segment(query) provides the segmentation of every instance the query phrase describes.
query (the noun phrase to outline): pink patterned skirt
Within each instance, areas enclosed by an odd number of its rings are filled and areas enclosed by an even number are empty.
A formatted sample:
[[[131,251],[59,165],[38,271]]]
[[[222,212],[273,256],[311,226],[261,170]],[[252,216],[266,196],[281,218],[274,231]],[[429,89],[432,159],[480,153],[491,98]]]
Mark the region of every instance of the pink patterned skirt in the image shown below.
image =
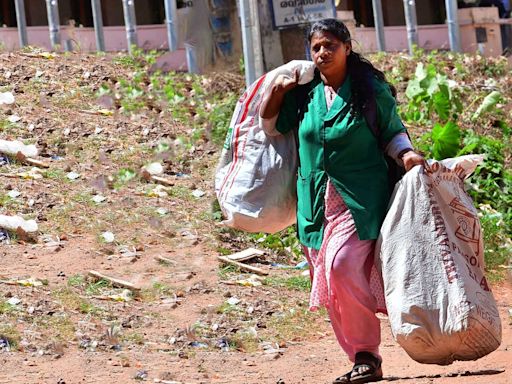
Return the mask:
[[[310,273],[312,281],[312,286],[309,305],[312,312],[322,306],[328,307],[331,300],[330,282],[331,268],[333,264],[335,256],[340,248],[344,246],[350,238],[356,231],[355,224],[350,211],[332,183],[328,180],[325,196],[325,206],[324,239],[320,250],[307,247],[303,247],[310,266]],[[386,313],[386,309],[381,278],[374,264],[370,275],[370,286],[371,292],[377,301],[377,312]]]

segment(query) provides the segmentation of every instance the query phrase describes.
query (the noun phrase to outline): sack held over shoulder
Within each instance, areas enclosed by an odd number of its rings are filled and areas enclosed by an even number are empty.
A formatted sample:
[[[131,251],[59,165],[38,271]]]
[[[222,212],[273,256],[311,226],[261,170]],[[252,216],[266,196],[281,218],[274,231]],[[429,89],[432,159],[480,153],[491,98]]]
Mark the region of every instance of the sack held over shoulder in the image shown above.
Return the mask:
[[[464,188],[463,180],[471,174],[482,159],[481,155],[470,155],[431,163],[431,172],[427,173],[422,167],[415,167],[405,175],[395,190],[395,195],[382,227],[376,250],[376,261],[381,266],[387,306],[392,332],[396,340],[413,359],[419,362],[445,365],[457,360],[474,360],[486,355],[498,348],[501,342],[501,326],[499,314],[494,298],[484,275],[483,238],[477,212]]]
[[[296,189],[297,155],[295,132],[284,135],[273,132],[265,133],[260,121],[259,112],[263,98],[279,74],[291,76],[297,67],[300,71],[300,85],[313,80],[314,64],[308,61],[293,61],[264,75],[251,85],[237,102],[215,176],[215,189],[220,206],[226,218],[222,223],[228,226],[250,232],[262,232],[273,233],[284,229],[296,221]]]

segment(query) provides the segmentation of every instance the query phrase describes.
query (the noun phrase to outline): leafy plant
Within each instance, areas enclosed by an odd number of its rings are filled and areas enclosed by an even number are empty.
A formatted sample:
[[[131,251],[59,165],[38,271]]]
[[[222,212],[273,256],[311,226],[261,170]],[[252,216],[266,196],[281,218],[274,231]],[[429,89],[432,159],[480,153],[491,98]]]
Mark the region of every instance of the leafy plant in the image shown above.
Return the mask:
[[[432,131],[432,143],[433,141],[432,151],[433,157],[438,160],[454,157],[460,149],[460,143],[461,133],[459,128],[453,121],[449,121],[444,125],[436,123]]]
[[[482,114],[490,112],[495,107],[497,103],[501,101],[502,97],[501,93],[497,91],[493,91],[485,97],[482,103],[475,112],[472,117],[472,120],[475,120],[479,118]]]
[[[425,67],[421,61],[416,68],[415,77],[409,81],[405,94],[409,100],[405,114],[406,119],[410,121],[423,122],[431,120],[432,116],[435,112],[441,121],[446,121],[452,118],[456,119],[458,115],[462,110],[462,104],[457,89],[457,84],[453,81],[448,79],[446,75],[439,73],[434,64],[429,64]]]

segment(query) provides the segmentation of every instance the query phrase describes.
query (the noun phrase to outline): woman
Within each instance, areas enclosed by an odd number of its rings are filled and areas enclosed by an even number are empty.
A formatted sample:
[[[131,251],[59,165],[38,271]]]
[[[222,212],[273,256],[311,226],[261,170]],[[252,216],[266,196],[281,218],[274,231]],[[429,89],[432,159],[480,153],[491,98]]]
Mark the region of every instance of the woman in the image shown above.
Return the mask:
[[[396,111],[396,104],[390,86],[385,80],[384,74],[352,50],[349,31],[343,23],[334,19],[327,19],[314,24],[309,35],[311,54],[317,70],[313,81],[303,86],[298,86],[298,72],[292,78],[279,77],[264,100],[260,114],[265,126],[273,123],[279,132],[284,133],[298,127],[299,153],[297,227],[299,239],[312,268],[312,287],[310,306],[313,310],[321,305],[326,305],[337,340],[355,366],[351,371],[335,379],[334,383],[361,383],[377,381],[382,378],[381,357],[379,353],[380,335],[380,322],[376,316],[377,302],[370,283],[370,276],[373,266],[373,251],[390,197],[386,162],[380,148],[382,142],[386,143],[385,151],[399,163],[403,163],[407,172],[416,165],[424,164],[424,157],[415,153]],[[380,130],[380,140],[373,134],[365,119],[365,109],[374,101],[376,105],[377,123]]]

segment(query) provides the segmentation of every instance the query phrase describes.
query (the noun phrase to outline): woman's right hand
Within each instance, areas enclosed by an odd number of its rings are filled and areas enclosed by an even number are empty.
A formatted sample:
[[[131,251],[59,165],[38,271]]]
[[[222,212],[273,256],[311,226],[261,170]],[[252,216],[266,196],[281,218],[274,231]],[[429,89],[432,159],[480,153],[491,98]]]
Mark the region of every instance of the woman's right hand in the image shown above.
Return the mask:
[[[276,78],[272,87],[272,92],[275,92],[284,94],[290,90],[296,87],[299,83],[300,73],[299,69],[295,69],[291,77],[286,75],[278,75]]]
[[[291,77],[284,75],[278,75],[275,80],[270,90],[264,99],[260,111],[260,116],[265,119],[273,118],[279,113],[284,96],[287,92],[298,86],[300,74],[299,69],[295,69]]]

